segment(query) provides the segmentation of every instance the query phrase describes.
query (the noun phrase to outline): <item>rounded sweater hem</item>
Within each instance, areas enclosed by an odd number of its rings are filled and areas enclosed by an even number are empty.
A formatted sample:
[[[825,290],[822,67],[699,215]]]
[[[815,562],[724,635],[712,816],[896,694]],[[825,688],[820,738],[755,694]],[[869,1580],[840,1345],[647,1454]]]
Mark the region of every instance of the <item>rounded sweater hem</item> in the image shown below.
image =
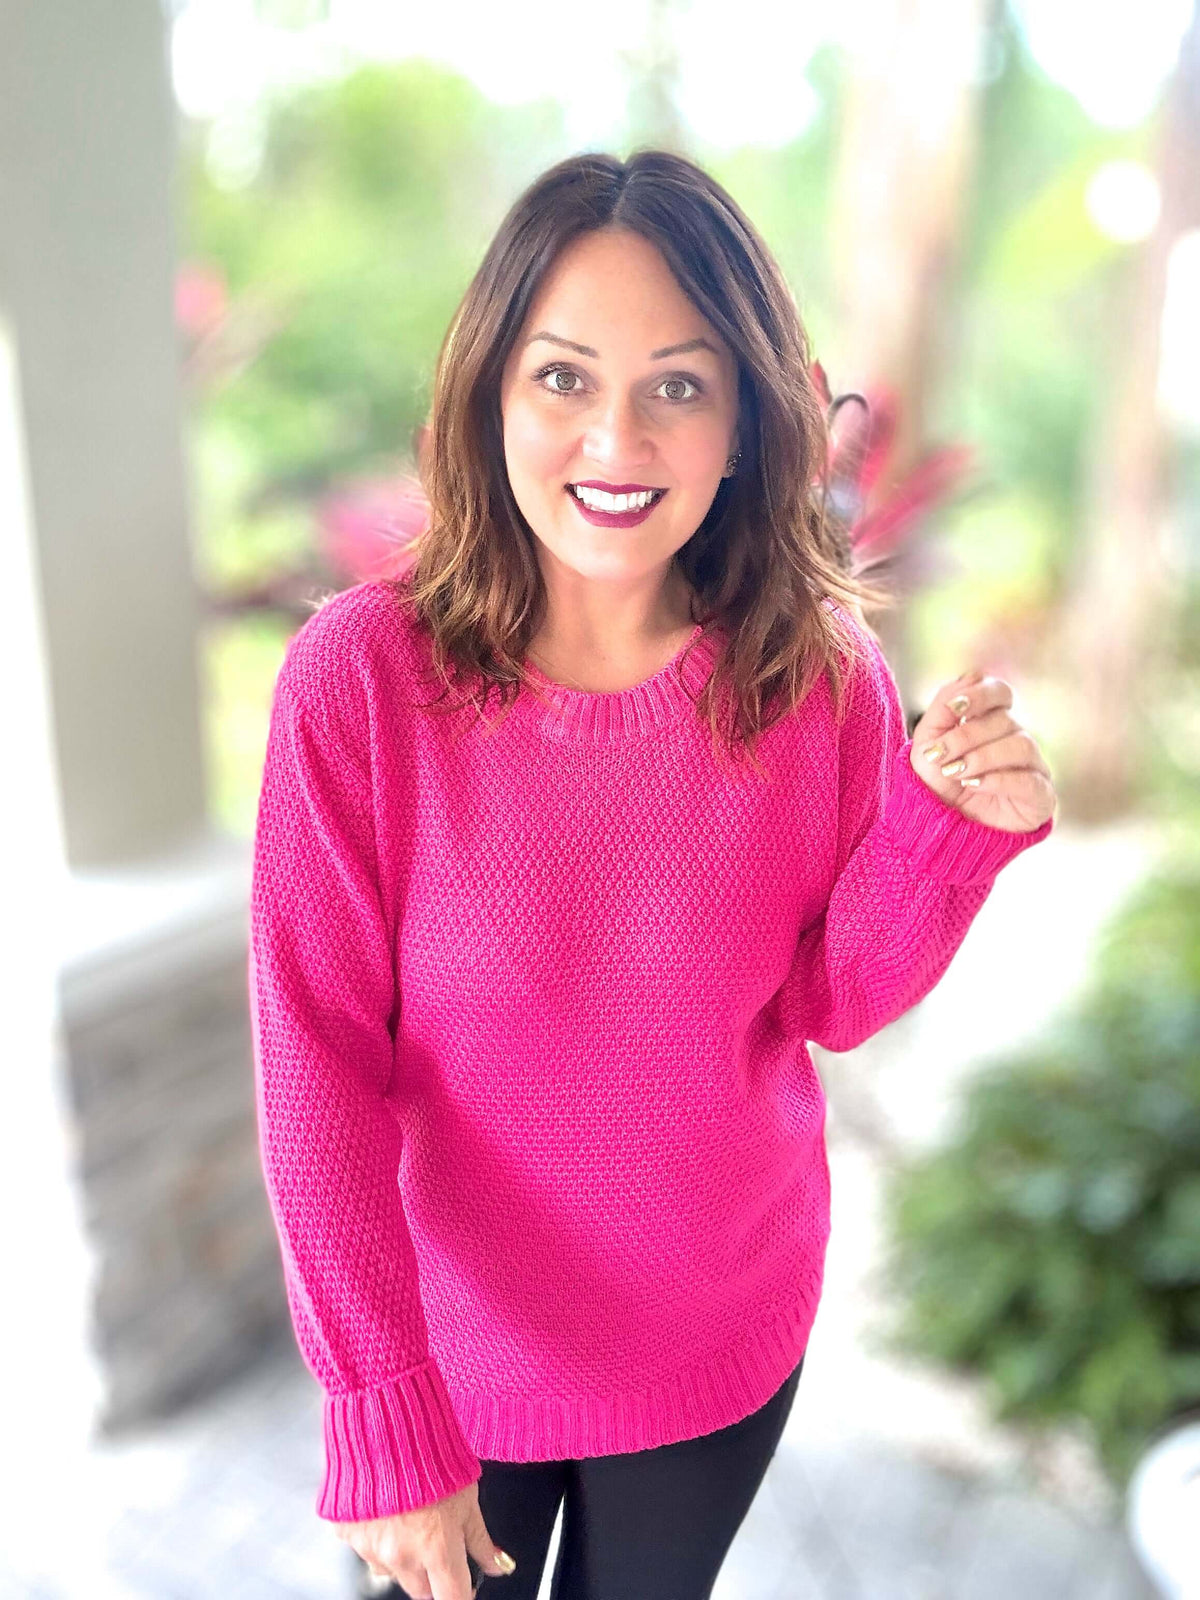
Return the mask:
[[[750,1416],[773,1396],[803,1357],[816,1313],[823,1271],[818,1267],[800,1300],[764,1327],[710,1361],[675,1376],[652,1389],[613,1396],[495,1396],[456,1387],[451,1375],[442,1374],[458,1421],[471,1448],[481,1460],[509,1461],[567,1460],[633,1452],[706,1435]]]

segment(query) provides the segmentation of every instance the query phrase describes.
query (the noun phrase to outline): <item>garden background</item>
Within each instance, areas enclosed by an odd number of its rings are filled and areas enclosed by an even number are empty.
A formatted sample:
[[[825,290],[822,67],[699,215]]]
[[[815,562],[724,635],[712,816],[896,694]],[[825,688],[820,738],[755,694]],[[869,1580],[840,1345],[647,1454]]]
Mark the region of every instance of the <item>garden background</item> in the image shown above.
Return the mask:
[[[1,1552],[17,1594],[315,1594],[340,1567],[310,1515],[319,1440],[287,1326],[254,1146],[243,988],[246,875],[272,688],[285,644],[318,595],[391,569],[422,521],[417,452],[441,336],[498,221],[533,176],[573,149],[675,148],[701,161],[751,215],[782,263],[831,390],[869,398],[840,412],[832,475],[858,553],[901,597],[876,623],[913,718],[936,685],[976,662],[1007,679],[1056,776],[1060,822],[1046,846],[1005,874],[936,993],[859,1051],[817,1058],[829,1095],[835,1219],[827,1297],[784,1450],[735,1550],[725,1595],[980,1595],[1018,1580],[1034,1593],[1147,1594],[1124,1529],[1129,1476],[1148,1445],[1200,1404],[1200,173],[1200,17],[1185,0],[1123,8],[1036,0],[865,0],[828,15],[670,0],[628,0],[598,20],[536,2],[501,12],[452,3],[427,16],[364,0],[138,0],[113,35],[98,33],[103,7],[73,0],[78,40],[21,2],[0,18],[0,172],[1,488],[16,587],[8,657],[25,779],[8,794],[9,838],[26,838],[4,927],[21,1075],[9,1127],[9,1205],[12,1270],[49,1283],[47,1316],[10,1329],[10,1356],[39,1378],[24,1401],[31,1451],[45,1450],[45,1390],[89,1508],[92,1555],[65,1561],[24,1466],[9,1475],[29,1514]]]

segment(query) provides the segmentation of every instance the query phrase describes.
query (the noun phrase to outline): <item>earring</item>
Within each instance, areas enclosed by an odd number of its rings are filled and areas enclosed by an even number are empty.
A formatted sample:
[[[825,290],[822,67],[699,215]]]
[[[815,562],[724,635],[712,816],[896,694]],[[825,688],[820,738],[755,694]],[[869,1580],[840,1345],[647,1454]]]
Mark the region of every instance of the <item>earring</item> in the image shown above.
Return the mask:
[[[727,477],[734,475],[737,465],[741,458],[740,450],[727,459],[726,468],[726,472],[722,475]]]

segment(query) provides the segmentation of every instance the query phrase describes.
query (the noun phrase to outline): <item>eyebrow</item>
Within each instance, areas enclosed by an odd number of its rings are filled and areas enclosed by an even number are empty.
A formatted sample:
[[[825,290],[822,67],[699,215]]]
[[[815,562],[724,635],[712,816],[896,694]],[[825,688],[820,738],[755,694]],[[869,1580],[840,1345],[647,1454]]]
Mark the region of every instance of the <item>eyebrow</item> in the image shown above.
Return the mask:
[[[651,352],[649,359],[658,360],[674,355],[688,353],[700,349],[705,349],[716,355],[720,355],[712,343],[702,336],[698,338]],[[569,348],[580,354],[596,359],[600,359],[598,351],[592,347],[580,344],[542,329],[525,341],[526,345],[541,340]]]

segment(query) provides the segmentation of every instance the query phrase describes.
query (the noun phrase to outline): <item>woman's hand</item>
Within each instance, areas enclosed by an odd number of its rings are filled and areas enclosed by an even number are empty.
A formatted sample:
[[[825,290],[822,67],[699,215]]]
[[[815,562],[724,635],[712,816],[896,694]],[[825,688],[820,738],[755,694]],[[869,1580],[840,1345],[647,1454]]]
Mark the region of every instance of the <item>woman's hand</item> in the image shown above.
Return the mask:
[[[411,1600],[471,1600],[472,1589],[467,1560],[468,1551],[486,1574],[507,1575],[516,1565],[489,1537],[478,1503],[477,1481],[453,1495],[414,1510],[368,1521],[333,1524],[338,1537],[349,1544],[375,1575],[388,1577],[399,1583]]]
[[[1049,770],[1034,738],[1011,717],[1012,691],[1007,681],[974,670],[941,687],[913,731],[910,766],[942,800],[990,828],[1020,833],[1034,830],[1055,812],[1056,794]]]

